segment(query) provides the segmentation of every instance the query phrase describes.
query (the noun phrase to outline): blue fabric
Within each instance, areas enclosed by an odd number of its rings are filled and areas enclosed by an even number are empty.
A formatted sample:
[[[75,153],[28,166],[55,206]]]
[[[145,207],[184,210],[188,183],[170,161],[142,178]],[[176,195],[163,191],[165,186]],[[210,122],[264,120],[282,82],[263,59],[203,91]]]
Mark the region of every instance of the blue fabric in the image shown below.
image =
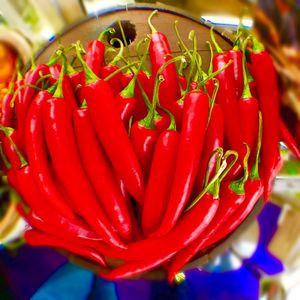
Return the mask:
[[[31,299],[34,300],[58,300],[81,299],[87,299],[93,284],[93,274],[86,270],[78,267],[71,264],[67,264],[62,267],[46,281]]]

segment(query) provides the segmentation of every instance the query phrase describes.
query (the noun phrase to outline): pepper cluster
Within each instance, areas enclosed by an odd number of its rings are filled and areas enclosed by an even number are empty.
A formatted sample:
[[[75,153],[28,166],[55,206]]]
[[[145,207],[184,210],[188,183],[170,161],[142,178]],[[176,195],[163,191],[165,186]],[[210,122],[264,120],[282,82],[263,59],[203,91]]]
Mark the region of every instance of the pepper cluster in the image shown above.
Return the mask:
[[[137,44],[137,52],[139,59],[135,62],[123,56],[123,42],[115,38],[111,42],[120,44],[120,51],[109,64],[105,62],[105,51],[111,52],[102,40],[114,30],[110,28],[100,34],[99,39],[91,41],[84,50],[80,42],[68,48],[59,48],[47,64],[34,65],[24,76],[20,73],[3,104],[1,120],[1,151],[2,163],[9,182],[22,197],[23,202],[18,209],[31,227],[23,236],[30,245],[55,247],[85,258],[99,265],[99,275],[108,279],[131,277],[159,267],[165,268],[170,283],[186,263],[225,238],[245,219],[263,193],[267,201],[276,174],[281,165],[279,149],[279,94],[276,75],[271,57],[253,36],[239,35],[233,49],[223,52],[216,42],[212,31],[212,40],[218,53],[212,54],[210,67],[207,74],[202,69],[194,30],[189,33],[194,48],[189,50],[180,37],[177,22],[174,28],[183,54],[173,58],[166,35],[155,30],[151,22],[156,10],[149,17],[150,35]],[[145,61],[149,53],[152,72],[147,71]],[[78,71],[71,66],[74,61],[83,67]],[[70,61],[70,53],[76,51],[75,59]]]

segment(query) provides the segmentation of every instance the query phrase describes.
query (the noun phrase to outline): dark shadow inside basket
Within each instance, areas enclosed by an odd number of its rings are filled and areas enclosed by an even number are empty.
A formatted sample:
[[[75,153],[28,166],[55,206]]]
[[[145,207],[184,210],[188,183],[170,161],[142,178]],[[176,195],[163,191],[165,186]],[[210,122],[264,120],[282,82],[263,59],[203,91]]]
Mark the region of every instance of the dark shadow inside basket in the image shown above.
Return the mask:
[[[63,32],[60,40],[63,45],[69,45],[79,40],[86,46],[89,41],[98,37],[100,32],[110,26],[116,28],[116,33],[107,37],[105,43],[109,44],[112,38],[122,38],[118,26],[118,19],[122,24],[126,33],[129,52],[131,57],[134,57],[135,49],[137,42],[143,37],[150,33],[149,28],[147,23],[147,19],[153,7],[137,6],[129,7],[127,9],[119,8],[106,11],[100,11],[97,17],[91,16]],[[205,42],[210,40],[210,27],[202,21],[193,19],[181,12],[157,8],[160,10],[154,21],[156,29],[165,33],[169,40],[172,52],[176,55],[180,55],[180,50],[178,46],[173,26],[175,20],[179,20],[179,29],[185,43],[191,46],[191,42],[188,38],[189,30],[196,30],[198,50],[202,57],[203,63],[203,69],[207,70],[210,59],[210,51]],[[263,205],[263,201],[260,198],[253,210],[236,230],[210,248],[198,254],[198,257],[186,265],[184,270],[200,266],[207,262],[213,257],[222,252],[244,229],[247,225],[253,221]],[[55,40],[44,47],[37,56],[37,63],[45,63],[58,46],[58,41]],[[70,260],[98,274],[101,268],[86,260],[64,252]],[[162,267],[142,275],[145,279],[161,279],[165,277],[165,273]],[[231,41],[218,32],[216,32],[216,40],[224,51],[232,47]]]

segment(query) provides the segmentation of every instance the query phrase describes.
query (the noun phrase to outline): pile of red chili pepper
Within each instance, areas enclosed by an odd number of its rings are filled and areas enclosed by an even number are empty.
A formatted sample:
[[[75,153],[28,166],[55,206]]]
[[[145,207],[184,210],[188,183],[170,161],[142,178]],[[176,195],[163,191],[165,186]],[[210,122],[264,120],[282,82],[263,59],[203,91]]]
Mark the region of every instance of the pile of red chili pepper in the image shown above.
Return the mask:
[[[167,38],[152,25],[155,10],[149,17],[150,34],[136,45],[137,57],[135,61],[123,55],[126,39],[112,39],[110,43],[119,45],[119,53],[108,63],[106,54],[114,52],[107,45],[107,37],[114,32],[110,27],[104,31],[84,49],[79,42],[67,48],[60,47],[46,64],[33,65],[23,76],[21,72],[4,99],[1,117],[1,150],[2,166],[10,184],[20,195],[23,201],[17,207],[30,226],[23,236],[27,243],[36,246],[51,246],[88,259],[99,266],[99,275],[110,280],[136,276],[158,267],[163,267],[170,283],[186,263],[215,246],[243,222],[262,195],[268,200],[273,181],[281,165],[279,146],[280,134],[289,145],[293,145],[293,138],[280,126],[278,85],[272,59],[255,37],[239,35],[232,49],[224,51],[218,46],[212,30],[212,39],[216,52],[212,51],[211,64],[207,74],[201,67],[202,60],[197,50],[197,41],[194,30],[189,33],[191,48],[181,40],[177,22],[173,25],[183,54],[173,58]],[[146,59],[149,54],[151,70],[147,69]],[[292,146],[292,150],[299,156],[299,150]]]

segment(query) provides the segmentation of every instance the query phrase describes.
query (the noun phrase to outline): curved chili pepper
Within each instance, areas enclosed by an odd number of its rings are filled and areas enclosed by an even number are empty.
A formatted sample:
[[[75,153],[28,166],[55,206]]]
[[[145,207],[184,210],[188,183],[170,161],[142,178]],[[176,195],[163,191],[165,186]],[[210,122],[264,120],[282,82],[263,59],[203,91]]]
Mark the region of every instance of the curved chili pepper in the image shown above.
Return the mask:
[[[201,154],[204,137],[207,125],[209,109],[209,100],[205,93],[198,91],[192,91],[186,95],[184,102],[184,106],[182,122],[181,134],[176,162],[176,166],[174,179],[169,200],[168,199],[167,209],[163,220],[157,231],[152,236],[161,236],[168,232],[176,223],[186,204],[191,194],[193,185],[197,174],[199,162]]]
[[[292,135],[282,119],[280,119],[280,135],[281,139],[292,152],[299,161],[300,159],[300,151],[299,149],[296,141]]]
[[[209,167],[208,165],[211,155],[218,147],[223,148],[224,142],[224,119],[223,112],[221,108],[218,104],[215,104],[212,109],[206,133],[205,134],[205,142],[203,146],[203,149],[200,161],[200,165],[198,173],[196,179],[195,183],[194,190],[195,195],[198,195],[202,190],[205,182],[205,175],[207,172],[207,168],[209,168],[209,173],[207,178],[210,179],[212,175],[215,171],[215,161],[211,161]]]
[[[7,173],[9,184],[20,194],[22,198],[32,211],[26,214],[26,218],[32,226],[51,234],[55,234],[59,237],[63,237],[71,241],[78,240],[85,240],[102,241],[96,235],[95,233],[90,231],[85,224],[77,220],[70,220],[66,218],[53,209],[48,203],[43,201],[43,196],[40,190],[37,186],[33,178],[33,175],[30,166],[25,167],[18,170],[10,169]]]
[[[263,180],[265,188],[264,191],[264,196],[266,200],[268,199],[272,188],[273,182],[279,166],[277,163],[280,156],[278,144],[279,140],[279,126],[280,122],[279,107],[279,94],[276,71],[274,67],[272,59],[270,55],[257,40],[253,36],[253,51],[250,55],[253,76],[257,86],[259,105],[262,114],[263,122],[262,155],[262,163],[264,171]]]
[[[164,131],[160,134],[155,147],[149,178],[145,194],[142,211],[142,226],[144,234],[147,235],[157,229],[164,216],[168,199],[170,195],[171,188],[175,171],[175,163],[177,154],[180,135],[176,130],[169,129]]]
[[[87,83],[82,89],[82,93],[83,97],[87,102],[91,119],[95,127],[98,136],[115,170],[123,180],[130,194],[134,197],[136,201],[141,202],[144,195],[144,181],[140,165],[129,139],[123,123],[119,115],[119,112],[111,89],[108,83],[103,80],[99,80],[83,62],[78,51],[77,52],[79,59],[83,65],[87,79]]]
[[[30,107],[27,117],[25,127],[25,132],[26,148],[28,155],[28,160],[32,170],[32,172],[37,184],[45,196],[48,203],[58,210],[61,214],[70,219],[74,219],[75,217],[73,212],[65,201],[59,190],[51,172],[51,169],[49,165],[47,149],[44,137],[43,122],[42,109],[43,103],[53,96],[47,91],[40,91],[35,98]]]
[[[19,131],[20,134],[21,144],[23,146],[25,145],[24,136],[24,126],[28,110],[31,103],[36,95],[37,91],[31,86],[36,85],[37,82],[41,77],[50,73],[49,68],[48,66],[43,64],[39,64],[35,69],[28,71],[27,76],[25,76],[24,83],[26,85],[32,85],[30,86],[26,86],[22,95],[22,97],[19,96],[16,100],[17,118],[17,127]]]
[[[232,64],[225,69],[223,71],[216,75],[216,78],[219,82],[219,88],[218,92],[216,96],[216,102],[220,105],[222,109],[224,114],[225,128],[225,136],[230,148],[237,151],[239,155],[241,161],[244,156],[240,155],[243,149],[243,143],[242,134],[241,130],[237,99],[235,91],[234,72]],[[216,43],[213,33],[213,27],[211,30],[211,37],[214,43],[218,53],[213,57],[212,63],[214,72],[216,71],[228,63],[230,60],[228,53],[224,53],[220,47]]]
[[[117,231],[125,240],[132,240],[132,226],[130,217],[125,200],[121,194],[110,165],[107,160],[106,156],[98,140],[89,117],[88,109],[82,108],[76,111],[74,115],[74,124],[77,141],[82,163],[92,185],[108,217]]]
[[[150,41],[149,52],[151,62],[152,74],[155,77],[160,67],[172,58],[172,54],[169,43],[167,37],[163,33],[156,30],[152,24],[151,20],[154,15],[159,12],[155,9],[151,14],[148,19],[148,23],[151,31],[150,37]],[[162,73],[164,79],[165,79],[161,85],[159,91],[159,96],[161,105],[166,108],[170,110],[170,103],[177,101],[180,97],[180,91],[175,63],[174,62],[166,66]]]
[[[258,103],[257,99],[252,96],[249,84],[247,72],[246,59],[246,46],[248,41],[246,40],[243,45],[243,63],[242,67],[243,69],[244,87],[242,91],[242,94],[238,102],[242,133],[243,135],[243,141],[249,146],[250,150],[253,148],[256,138],[258,130],[258,114],[259,110]]]
[[[86,221],[95,231],[101,237],[107,242],[119,247],[123,246],[117,235],[114,232],[90,184],[83,169],[78,152],[74,133],[71,109],[65,99],[57,98],[52,98],[43,104],[43,119],[45,131],[45,135],[50,154],[58,177],[67,193],[69,198],[69,202],[74,208]]]
[[[109,33],[113,30],[112,28],[108,28],[101,33],[100,34],[98,38],[93,40],[89,42],[86,48],[86,52],[84,58],[84,59],[86,63],[89,67],[97,76],[101,76],[101,69],[103,65],[104,61],[105,48],[105,44],[102,41],[103,38],[105,34]]]
[[[65,241],[44,233],[34,230],[27,230],[24,234],[24,238],[27,243],[32,246],[48,246],[61,249],[80,256],[90,260],[100,265],[101,266],[106,267],[107,265],[102,255],[90,248],[83,246],[79,246],[75,244]]]
[[[122,278],[138,274],[152,268],[158,264],[160,264],[168,259],[178,251],[186,246],[198,237],[207,227],[216,213],[219,201],[214,199],[209,193],[205,193],[192,209],[184,214],[176,226],[163,237],[155,239],[149,239],[134,243],[128,246],[126,253],[126,260],[138,260],[143,259],[146,261],[138,262],[130,262],[116,268],[109,273],[100,272],[100,276],[108,279],[113,279]]]
[[[234,77],[233,77],[235,84],[236,97],[239,99],[242,95],[244,85],[243,76],[243,55],[242,51],[239,50],[239,47],[235,46],[227,52],[230,61],[231,59],[232,61],[233,73]]]

